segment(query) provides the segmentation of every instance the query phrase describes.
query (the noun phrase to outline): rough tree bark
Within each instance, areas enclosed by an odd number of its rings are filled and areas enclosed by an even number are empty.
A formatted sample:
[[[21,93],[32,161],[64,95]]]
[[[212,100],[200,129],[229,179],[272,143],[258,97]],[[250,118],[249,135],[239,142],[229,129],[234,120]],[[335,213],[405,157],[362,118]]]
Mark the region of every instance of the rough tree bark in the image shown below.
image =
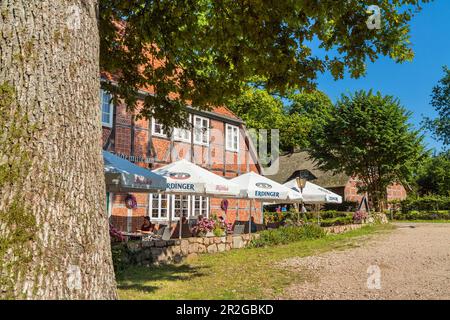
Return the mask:
[[[112,263],[105,203],[105,191],[101,150],[101,128],[99,102],[99,44],[97,22],[97,0],[0,0],[0,7],[0,260],[0,298],[29,299],[116,299],[116,287]]]

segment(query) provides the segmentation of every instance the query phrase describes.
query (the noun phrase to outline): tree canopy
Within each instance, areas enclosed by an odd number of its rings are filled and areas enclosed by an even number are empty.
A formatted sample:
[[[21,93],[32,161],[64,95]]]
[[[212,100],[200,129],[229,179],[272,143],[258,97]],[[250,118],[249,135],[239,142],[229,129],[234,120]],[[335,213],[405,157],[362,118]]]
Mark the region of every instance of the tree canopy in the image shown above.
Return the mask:
[[[223,104],[236,97],[249,86],[259,85],[274,93],[285,95],[298,89],[313,89],[318,73],[329,72],[335,79],[342,78],[346,72],[356,78],[365,74],[366,60],[374,61],[381,56],[388,56],[398,62],[412,59],[413,53],[409,41],[409,22],[415,11],[428,0],[380,0],[375,2],[381,10],[381,29],[369,29],[365,23],[372,13],[367,12],[368,6],[373,4],[373,0],[326,1],[304,0],[300,1],[168,0],[151,1],[147,0],[101,0],[99,9],[100,49],[100,69],[114,75],[116,84],[108,82],[103,85],[132,108],[135,104],[138,89],[143,88],[151,89],[154,94],[146,96],[144,108],[140,108],[140,115],[146,117],[154,116],[166,125],[180,124],[185,121],[184,106],[187,102],[199,108]]]
[[[329,97],[324,93],[315,89],[314,91],[304,91],[290,95],[291,104],[289,110],[289,114],[293,116],[297,115],[309,119],[311,126],[307,133],[306,139],[308,142],[307,146],[309,145],[309,141],[316,139],[316,136],[320,136],[325,124],[328,122],[333,111],[333,104]]]
[[[446,151],[426,159],[423,165],[418,170],[416,177],[416,184],[418,195],[429,195],[431,194],[435,195],[450,196],[450,150]]]
[[[450,145],[450,69],[443,67],[444,75],[437,85],[433,88],[432,93],[432,97],[431,104],[435,109],[438,113],[438,117],[434,119],[426,118],[425,122],[428,128],[431,129],[437,139],[441,141],[446,145]]]
[[[363,182],[359,187],[361,191],[367,191],[376,210],[382,210],[386,202],[386,189],[392,182],[401,182],[406,185],[410,181],[413,170],[422,159],[423,155],[422,137],[411,126],[408,122],[410,115],[400,104],[398,100],[390,96],[383,96],[379,93],[359,91],[351,95],[343,95],[336,104],[329,119],[315,139],[311,140],[310,154],[322,169],[338,172],[342,171],[351,176],[356,176]]]
[[[285,108],[281,99],[271,95],[265,90],[261,89],[249,89],[237,98],[231,101],[228,105],[230,109],[243,119],[248,127],[256,129],[279,129],[280,149],[283,151],[290,151],[296,147],[303,148],[308,145],[308,134],[312,124],[311,120],[305,114],[289,114]],[[268,138],[270,138],[270,132],[268,132]]]

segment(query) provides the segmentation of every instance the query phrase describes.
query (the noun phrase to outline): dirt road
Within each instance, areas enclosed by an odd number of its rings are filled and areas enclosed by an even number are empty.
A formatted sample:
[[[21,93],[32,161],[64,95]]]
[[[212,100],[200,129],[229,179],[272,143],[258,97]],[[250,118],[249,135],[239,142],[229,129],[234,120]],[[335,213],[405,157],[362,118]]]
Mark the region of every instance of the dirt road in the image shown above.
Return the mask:
[[[334,251],[316,256],[301,258],[292,258],[281,262],[280,267],[299,273],[299,282],[291,285],[279,298],[284,299],[450,299],[450,223],[443,224],[425,223],[408,223],[404,224],[396,224],[397,229],[387,234],[383,234],[367,241],[362,241],[359,247],[338,251]]]

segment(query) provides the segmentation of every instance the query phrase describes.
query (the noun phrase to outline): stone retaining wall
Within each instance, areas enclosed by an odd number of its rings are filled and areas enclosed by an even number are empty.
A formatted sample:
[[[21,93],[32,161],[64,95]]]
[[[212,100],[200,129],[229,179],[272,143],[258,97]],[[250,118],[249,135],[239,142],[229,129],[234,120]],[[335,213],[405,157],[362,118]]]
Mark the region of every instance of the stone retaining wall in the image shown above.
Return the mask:
[[[379,223],[384,224],[389,222],[386,215],[383,213],[373,213],[364,223],[360,224],[352,224],[336,226],[324,227],[324,231],[328,234],[337,234],[361,228],[365,225],[375,223]]]
[[[366,224],[347,224],[349,225],[332,226],[323,228],[326,234],[337,234],[342,233],[353,230],[358,229],[365,225]]]
[[[232,235],[220,237],[194,237],[182,239],[178,239],[150,241],[131,241],[121,244],[122,255],[121,260],[126,263],[141,265],[173,263],[179,263],[183,258],[188,257],[195,256],[202,253],[212,253],[228,251],[232,249],[237,249],[246,247],[252,239],[258,238],[260,234],[243,234],[241,235]]]

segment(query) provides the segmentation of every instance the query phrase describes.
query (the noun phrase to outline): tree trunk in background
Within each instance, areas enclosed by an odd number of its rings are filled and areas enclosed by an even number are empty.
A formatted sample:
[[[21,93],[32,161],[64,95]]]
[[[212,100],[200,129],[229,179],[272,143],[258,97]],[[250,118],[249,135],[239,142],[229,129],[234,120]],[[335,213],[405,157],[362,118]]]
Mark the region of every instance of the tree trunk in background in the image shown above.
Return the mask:
[[[27,299],[116,299],[116,287],[112,263],[106,210],[101,141],[101,129],[99,99],[99,39],[97,23],[97,0],[0,0],[0,143],[0,298]]]

